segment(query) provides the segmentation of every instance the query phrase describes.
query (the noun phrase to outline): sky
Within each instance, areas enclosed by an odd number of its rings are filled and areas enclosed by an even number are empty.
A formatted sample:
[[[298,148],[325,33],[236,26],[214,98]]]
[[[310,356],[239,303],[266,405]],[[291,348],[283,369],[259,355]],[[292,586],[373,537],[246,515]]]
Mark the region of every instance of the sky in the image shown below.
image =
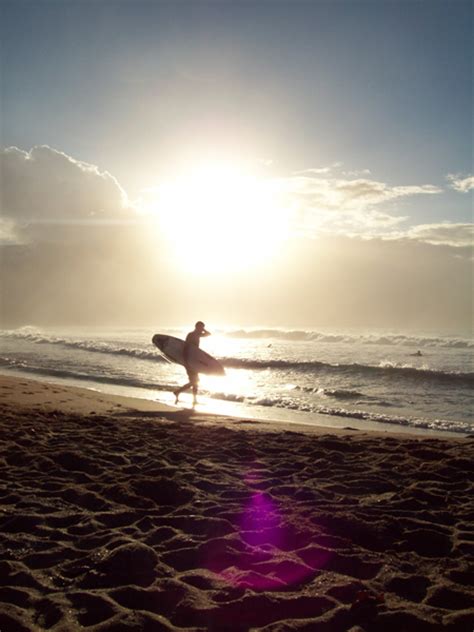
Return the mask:
[[[1,71],[0,235],[2,318],[4,326],[31,324],[171,324],[203,320],[231,324],[313,327],[372,327],[468,330],[472,324],[472,191],[474,187],[472,121],[472,2],[431,0],[239,1],[43,1],[3,0],[0,4]]]

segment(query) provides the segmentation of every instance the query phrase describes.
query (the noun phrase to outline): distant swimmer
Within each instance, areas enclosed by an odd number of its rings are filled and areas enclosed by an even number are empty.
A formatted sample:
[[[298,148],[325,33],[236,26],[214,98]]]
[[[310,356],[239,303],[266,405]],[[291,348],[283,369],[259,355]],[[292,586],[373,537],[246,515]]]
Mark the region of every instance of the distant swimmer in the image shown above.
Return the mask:
[[[183,353],[184,357],[184,364],[189,380],[186,384],[173,392],[175,396],[175,403],[178,403],[180,394],[192,387],[193,395],[193,407],[197,404],[197,398],[199,379],[199,375],[197,371],[192,370],[188,363],[189,356],[193,346],[194,346],[199,348],[201,337],[206,337],[212,334],[205,329],[205,325],[201,320],[195,323],[195,329],[187,334],[185,341],[184,349]]]
[[[410,354],[411,356],[416,357],[421,357],[423,355],[421,351],[419,349],[418,351],[412,354]]]

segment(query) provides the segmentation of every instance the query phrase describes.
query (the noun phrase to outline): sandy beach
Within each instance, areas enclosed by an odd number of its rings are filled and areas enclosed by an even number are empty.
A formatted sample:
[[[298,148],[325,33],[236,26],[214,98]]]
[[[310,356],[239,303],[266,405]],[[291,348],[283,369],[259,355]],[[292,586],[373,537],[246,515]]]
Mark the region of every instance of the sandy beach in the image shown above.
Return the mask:
[[[183,630],[204,631],[418,631],[450,630],[472,632],[474,621],[474,437],[429,437],[265,424],[242,419],[206,415],[70,387],[5,376],[0,378],[0,631],[7,632],[44,630],[137,631]]]

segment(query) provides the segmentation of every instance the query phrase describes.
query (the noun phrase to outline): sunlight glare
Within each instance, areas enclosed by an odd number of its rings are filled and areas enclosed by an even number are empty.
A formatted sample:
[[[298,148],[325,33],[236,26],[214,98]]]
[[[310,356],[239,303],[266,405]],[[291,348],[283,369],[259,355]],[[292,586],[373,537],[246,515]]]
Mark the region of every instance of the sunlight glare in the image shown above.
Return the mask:
[[[175,256],[184,266],[186,271],[198,274],[224,274],[250,268],[269,259],[276,251],[287,230],[287,213],[277,190],[270,180],[263,180],[234,166],[222,165],[206,165],[174,180],[148,190],[147,212],[156,222],[159,229],[167,238],[172,245]]]

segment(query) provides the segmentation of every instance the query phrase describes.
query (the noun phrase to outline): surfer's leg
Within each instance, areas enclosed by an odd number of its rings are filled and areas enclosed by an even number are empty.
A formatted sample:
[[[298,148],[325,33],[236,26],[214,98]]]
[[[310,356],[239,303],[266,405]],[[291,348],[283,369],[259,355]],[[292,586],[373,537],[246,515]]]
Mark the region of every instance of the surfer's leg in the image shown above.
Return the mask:
[[[184,385],[178,389],[172,392],[175,396],[175,404],[177,404],[179,400],[179,395],[183,392],[187,390],[192,386],[191,382],[188,382],[188,383]]]
[[[193,408],[197,403],[197,395],[198,391],[199,377],[198,373],[193,372],[189,372],[188,374],[190,379],[190,385],[192,386],[193,396]]]

